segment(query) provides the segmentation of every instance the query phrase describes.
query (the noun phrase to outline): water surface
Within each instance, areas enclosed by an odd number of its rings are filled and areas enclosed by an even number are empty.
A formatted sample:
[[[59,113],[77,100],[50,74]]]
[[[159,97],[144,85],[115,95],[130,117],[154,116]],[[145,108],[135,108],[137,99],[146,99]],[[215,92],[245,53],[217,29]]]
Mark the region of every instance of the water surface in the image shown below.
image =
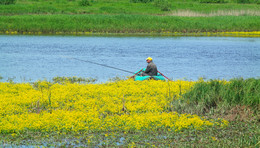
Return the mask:
[[[5,79],[1,80],[6,82],[8,78],[16,78],[13,80],[17,82],[42,80],[45,79],[50,80],[54,77],[59,76],[64,76],[91,77],[96,78],[101,82],[106,82],[109,78],[130,76],[133,74],[93,64],[67,58],[70,57],[86,60],[119,68],[134,72],[142,68],[145,68],[147,64],[145,60],[148,56],[152,57],[160,72],[173,79],[181,79],[196,80],[200,77],[204,77],[207,79],[229,79],[237,77],[247,78],[260,76],[260,38],[244,38],[222,37],[93,37],[71,36],[14,36],[0,35],[0,75]]]

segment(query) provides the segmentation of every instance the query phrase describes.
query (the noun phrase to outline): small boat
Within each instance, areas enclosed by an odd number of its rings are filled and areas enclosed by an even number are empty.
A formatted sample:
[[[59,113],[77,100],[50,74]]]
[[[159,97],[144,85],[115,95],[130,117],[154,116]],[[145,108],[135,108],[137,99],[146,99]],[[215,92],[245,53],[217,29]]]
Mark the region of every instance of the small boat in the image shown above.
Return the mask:
[[[157,71],[157,76],[141,76],[141,73],[145,71],[146,68],[142,68],[144,69],[140,69],[139,71],[135,72],[135,75],[134,80],[137,81],[150,80],[150,79],[159,80],[164,80],[165,82],[165,78],[158,72]]]

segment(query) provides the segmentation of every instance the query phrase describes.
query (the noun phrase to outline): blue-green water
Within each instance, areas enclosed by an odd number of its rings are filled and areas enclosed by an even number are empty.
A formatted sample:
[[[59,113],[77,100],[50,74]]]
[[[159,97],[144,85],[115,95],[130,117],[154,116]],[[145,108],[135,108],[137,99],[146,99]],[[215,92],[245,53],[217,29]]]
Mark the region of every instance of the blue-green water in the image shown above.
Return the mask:
[[[0,35],[0,76],[3,77],[2,81],[6,81],[10,78],[16,78],[13,80],[17,82],[42,80],[45,79],[50,80],[54,77],[59,76],[65,76],[90,77],[97,78],[99,82],[104,82],[111,78],[118,76],[123,78],[133,74],[105,67],[68,58],[71,57],[90,61],[115,67],[129,71],[134,72],[141,68],[145,68],[147,64],[145,60],[148,56],[152,57],[160,72],[173,80],[180,79],[196,80],[200,77],[204,77],[207,79],[229,79],[237,77],[247,78],[260,76],[260,38],[244,38],[222,37],[90,37],[68,36],[12,36]]]

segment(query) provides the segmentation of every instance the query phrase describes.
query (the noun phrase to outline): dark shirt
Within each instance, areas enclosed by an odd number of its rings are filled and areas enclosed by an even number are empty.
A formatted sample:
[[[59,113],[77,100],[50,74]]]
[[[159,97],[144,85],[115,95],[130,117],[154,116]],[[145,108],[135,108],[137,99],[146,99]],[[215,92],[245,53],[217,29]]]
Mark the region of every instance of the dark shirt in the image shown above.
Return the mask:
[[[146,70],[143,72],[151,76],[157,76],[157,66],[151,61],[152,62],[148,63]]]

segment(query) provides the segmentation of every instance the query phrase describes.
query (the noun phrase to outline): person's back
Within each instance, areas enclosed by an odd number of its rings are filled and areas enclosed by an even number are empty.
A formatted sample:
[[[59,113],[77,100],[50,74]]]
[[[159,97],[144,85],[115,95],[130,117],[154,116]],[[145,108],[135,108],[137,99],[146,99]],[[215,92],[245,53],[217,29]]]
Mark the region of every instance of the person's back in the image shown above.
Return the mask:
[[[148,64],[146,70],[141,74],[144,76],[157,76],[157,67],[153,62],[151,57],[148,57],[146,60]]]

